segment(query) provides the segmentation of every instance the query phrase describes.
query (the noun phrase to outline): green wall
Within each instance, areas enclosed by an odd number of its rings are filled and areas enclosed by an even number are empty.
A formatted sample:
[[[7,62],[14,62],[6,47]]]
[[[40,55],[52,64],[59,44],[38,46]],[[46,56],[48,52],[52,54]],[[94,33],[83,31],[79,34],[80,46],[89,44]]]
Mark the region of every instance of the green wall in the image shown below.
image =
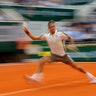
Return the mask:
[[[90,44],[89,45],[87,44],[88,45],[83,44],[85,45],[80,44],[82,45],[77,45],[77,46],[79,50],[78,52],[75,52],[67,49],[68,54],[76,61],[96,61],[96,44],[92,44],[94,45]],[[50,51],[50,50],[46,42],[44,41],[32,41],[32,48],[28,50],[30,51],[31,50],[34,52],[30,54],[28,54],[28,58],[26,59],[38,59],[42,57],[42,56],[46,56],[49,55]],[[17,51],[16,46],[16,42],[14,41],[15,42],[11,41],[13,42],[7,41],[9,42],[0,42],[0,52],[5,52],[3,53],[7,52],[5,53],[9,52],[10,53],[15,53],[15,55]],[[39,50],[38,48],[39,46]]]

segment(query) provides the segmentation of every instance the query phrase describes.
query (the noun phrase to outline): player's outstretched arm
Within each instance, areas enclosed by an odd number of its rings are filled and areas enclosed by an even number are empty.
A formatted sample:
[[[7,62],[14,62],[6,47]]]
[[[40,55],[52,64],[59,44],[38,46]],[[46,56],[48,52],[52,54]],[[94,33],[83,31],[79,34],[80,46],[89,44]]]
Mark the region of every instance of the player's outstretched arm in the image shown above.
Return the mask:
[[[42,39],[41,36],[36,36],[31,33],[28,29],[26,25],[28,24],[25,22],[24,22],[22,26],[23,31],[33,40],[41,40]]]

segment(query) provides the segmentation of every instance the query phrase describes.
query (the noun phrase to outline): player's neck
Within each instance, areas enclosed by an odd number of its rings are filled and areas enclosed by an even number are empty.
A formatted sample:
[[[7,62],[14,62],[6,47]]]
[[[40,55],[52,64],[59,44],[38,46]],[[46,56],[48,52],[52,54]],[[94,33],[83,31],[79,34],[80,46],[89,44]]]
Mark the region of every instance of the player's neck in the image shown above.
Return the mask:
[[[50,35],[54,35],[55,34],[55,30],[54,32],[50,32]]]

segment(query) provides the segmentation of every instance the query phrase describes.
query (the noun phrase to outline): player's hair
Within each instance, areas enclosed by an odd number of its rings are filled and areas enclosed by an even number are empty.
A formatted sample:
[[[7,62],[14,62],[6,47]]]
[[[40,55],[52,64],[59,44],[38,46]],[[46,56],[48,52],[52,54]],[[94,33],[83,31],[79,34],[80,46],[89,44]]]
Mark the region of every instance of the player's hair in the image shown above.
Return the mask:
[[[50,24],[54,24],[56,22],[54,20],[50,20],[48,23],[48,27]]]

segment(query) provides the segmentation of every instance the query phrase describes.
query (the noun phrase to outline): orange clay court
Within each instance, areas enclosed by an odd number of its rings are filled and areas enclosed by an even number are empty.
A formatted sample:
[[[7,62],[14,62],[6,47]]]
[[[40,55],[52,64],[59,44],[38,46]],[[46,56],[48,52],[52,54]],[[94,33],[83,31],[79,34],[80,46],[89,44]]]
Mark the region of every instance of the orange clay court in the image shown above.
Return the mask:
[[[42,84],[35,83],[28,85],[30,84],[27,84],[23,76],[25,75],[23,74],[27,74],[29,75],[33,74],[37,67],[38,63],[38,62],[33,61],[35,62],[29,63],[23,63],[5,64],[0,64],[0,96],[96,96],[96,84],[93,84],[89,83],[89,81],[86,76],[78,71],[73,69],[69,66],[65,64],[59,63],[46,64],[43,71],[44,73],[44,82],[40,83]],[[96,76],[96,62],[75,62],[80,65],[86,69],[94,75]]]

